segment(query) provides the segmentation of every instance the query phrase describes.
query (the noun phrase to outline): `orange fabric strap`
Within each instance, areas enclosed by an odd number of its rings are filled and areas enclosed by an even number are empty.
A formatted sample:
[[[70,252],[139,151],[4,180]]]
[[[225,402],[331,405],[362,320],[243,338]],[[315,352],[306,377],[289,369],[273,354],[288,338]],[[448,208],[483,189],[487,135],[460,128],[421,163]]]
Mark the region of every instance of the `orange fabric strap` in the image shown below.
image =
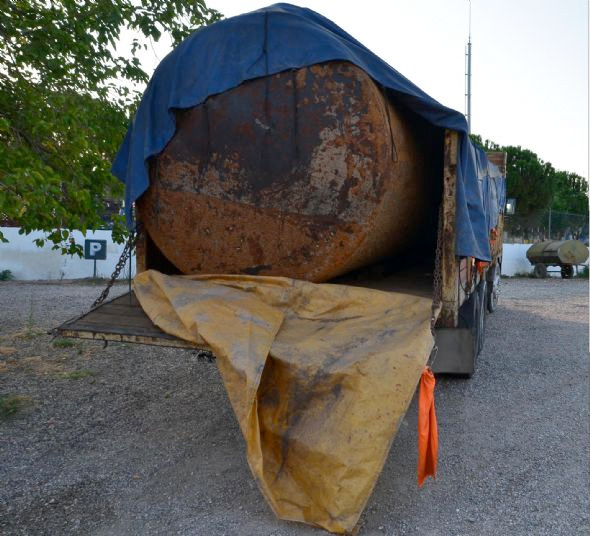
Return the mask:
[[[435,377],[430,367],[425,367],[421,377],[419,396],[418,423],[418,457],[417,474],[419,488],[423,485],[425,479],[428,475],[436,479],[436,474],[438,447],[438,434],[434,400]]]

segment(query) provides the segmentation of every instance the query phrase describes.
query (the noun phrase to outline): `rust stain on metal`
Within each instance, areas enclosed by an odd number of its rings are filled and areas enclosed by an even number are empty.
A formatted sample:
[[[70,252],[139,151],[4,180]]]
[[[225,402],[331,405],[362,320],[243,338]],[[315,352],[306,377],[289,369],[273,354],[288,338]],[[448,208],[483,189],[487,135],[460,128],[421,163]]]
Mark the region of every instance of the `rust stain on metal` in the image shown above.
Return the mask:
[[[138,202],[143,222],[156,246],[184,273],[257,273],[323,281],[369,263],[406,245],[422,224],[424,212],[430,209],[428,164],[424,147],[425,126],[407,111],[390,103],[365,72],[347,62],[329,62],[246,82],[237,88],[209,98],[203,105],[177,112],[177,132],[162,153],[151,164],[151,186]]]
[[[443,234],[441,258],[442,298],[442,307],[437,326],[442,327],[456,327],[458,323],[458,312],[459,300],[458,287],[459,269],[455,254],[456,189],[456,176],[458,141],[458,132],[446,130],[444,136],[443,196],[442,208],[443,212],[442,232]]]

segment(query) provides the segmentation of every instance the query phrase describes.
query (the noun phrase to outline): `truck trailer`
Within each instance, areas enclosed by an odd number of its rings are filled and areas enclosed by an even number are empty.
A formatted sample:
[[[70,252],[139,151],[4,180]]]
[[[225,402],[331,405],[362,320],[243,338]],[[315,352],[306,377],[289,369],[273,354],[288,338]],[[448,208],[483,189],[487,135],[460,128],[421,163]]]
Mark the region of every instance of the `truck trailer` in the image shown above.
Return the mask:
[[[388,257],[387,250],[371,264],[357,268],[327,280],[389,291],[409,291],[424,296],[431,296],[441,307],[435,323],[436,352],[431,362],[435,373],[470,376],[475,372],[477,358],[484,345],[486,315],[494,311],[498,301],[502,257],[503,207],[499,203],[496,224],[490,231],[489,239],[491,259],[485,262],[472,256],[460,256],[456,254],[457,231],[456,218],[457,158],[460,135],[457,131],[445,129],[440,138],[441,164],[429,177],[440,190],[440,210],[435,209],[426,220],[430,222],[432,235],[426,239],[418,237],[418,248],[411,243],[417,236],[409,237],[406,253]],[[87,313],[62,325],[59,329],[61,336],[110,341],[131,342],[176,347],[195,347],[163,332],[148,319],[131,291],[125,295],[95,307]],[[152,269],[171,275],[184,274],[159,248],[149,230],[144,228],[138,235],[135,247],[136,273]],[[501,152],[487,152],[488,171],[497,181],[505,176],[506,154]],[[136,205],[136,217],[139,222],[144,222],[144,212],[152,211],[152,207],[144,208],[151,192]],[[195,237],[187,231],[186,236],[179,236],[177,240],[189,245],[195,242]],[[225,227],[232,227],[231,221],[221,220]],[[211,226],[211,221],[204,217],[204,227]],[[427,251],[421,249],[429,245],[431,249]],[[201,350],[211,351],[204,345]]]
[[[506,163],[505,153],[486,153],[470,141],[464,116],[441,105],[330,21],[312,11],[285,4],[278,4],[200,29],[162,61],[151,80],[113,166],[113,173],[125,182],[127,218],[133,233],[110,283],[89,312],[62,325],[57,331],[64,336],[205,350],[214,354],[247,445],[248,462],[265,497],[278,517],[310,523],[338,533],[352,531],[368,499],[427,361],[435,372],[471,376],[484,343],[486,314],[496,308],[500,282]],[[137,273],[133,290],[108,302],[105,296],[134,247]]]

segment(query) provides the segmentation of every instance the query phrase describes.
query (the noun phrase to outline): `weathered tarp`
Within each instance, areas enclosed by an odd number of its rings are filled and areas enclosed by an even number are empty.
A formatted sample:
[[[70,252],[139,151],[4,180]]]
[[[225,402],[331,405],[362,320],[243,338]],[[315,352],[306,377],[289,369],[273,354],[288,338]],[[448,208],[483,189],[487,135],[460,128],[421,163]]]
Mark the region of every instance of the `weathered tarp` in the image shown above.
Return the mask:
[[[244,276],[167,276],[151,270],[135,276],[134,289],[141,306],[155,324],[168,333],[195,343],[207,343],[215,352],[219,369],[246,442],[248,461],[263,493],[276,515],[284,519],[306,522],[340,533],[353,529],[372,491],[399,425],[407,409],[433,345],[430,324],[432,301],[427,298],[342,285],[318,284],[278,277]]]
[[[174,109],[190,108],[203,102],[210,96],[233,88],[247,80],[332,60],[347,60],[360,67],[382,86],[385,92],[413,110],[435,126],[460,131],[461,137],[458,157],[456,254],[463,256],[473,256],[482,260],[490,260],[489,231],[496,224],[498,209],[496,201],[504,198],[504,181],[495,181],[496,198],[489,197],[490,189],[480,179],[496,166],[488,163],[484,153],[474,148],[467,134],[467,125],[463,115],[440,104],[332,22],[311,10],[284,4],[276,4],[267,8],[218,22],[196,32],[182,43],[161,62],[149,83],[137,112],[113,165],[113,173],[126,183],[126,209],[129,223],[132,203],[149,187],[147,159],[161,151],[175,133]]]
[[[490,230],[496,226],[499,213],[504,210],[506,199],[506,180],[497,167],[488,160],[484,150],[472,144],[475,157],[478,183],[480,188],[481,197],[486,217],[486,221],[487,229]]]

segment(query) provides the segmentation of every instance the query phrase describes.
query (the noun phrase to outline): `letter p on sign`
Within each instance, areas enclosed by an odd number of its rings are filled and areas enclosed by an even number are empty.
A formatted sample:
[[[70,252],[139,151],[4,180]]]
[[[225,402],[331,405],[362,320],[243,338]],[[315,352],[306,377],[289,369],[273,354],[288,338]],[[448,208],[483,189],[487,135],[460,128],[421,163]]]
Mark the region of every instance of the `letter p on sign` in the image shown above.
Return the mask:
[[[107,241],[105,240],[85,239],[85,259],[96,260],[105,260],[106,258]]]

